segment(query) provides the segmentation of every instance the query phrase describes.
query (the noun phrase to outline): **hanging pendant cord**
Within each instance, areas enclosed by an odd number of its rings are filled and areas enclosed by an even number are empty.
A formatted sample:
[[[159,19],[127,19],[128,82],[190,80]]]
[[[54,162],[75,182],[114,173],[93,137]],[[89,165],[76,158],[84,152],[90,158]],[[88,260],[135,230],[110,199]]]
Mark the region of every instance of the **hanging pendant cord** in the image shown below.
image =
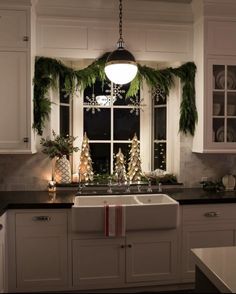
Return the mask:
[[[123,7],[122,4],[122,0],[119,0],[119,34],[120,36],[118,42],[118,47],[123,47],[124,43],[122,35],[122,11]]]

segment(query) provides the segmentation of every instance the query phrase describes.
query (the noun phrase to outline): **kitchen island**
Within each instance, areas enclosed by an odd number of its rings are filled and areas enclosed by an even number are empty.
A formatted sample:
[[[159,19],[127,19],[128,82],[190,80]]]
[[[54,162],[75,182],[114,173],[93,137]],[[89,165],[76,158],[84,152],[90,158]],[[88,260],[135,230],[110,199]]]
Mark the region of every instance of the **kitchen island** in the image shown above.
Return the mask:
[[[204,248],[192,249],[193,256],[196,267],[196,293],[236,293],[236,247],[220,247],[218,248]]]

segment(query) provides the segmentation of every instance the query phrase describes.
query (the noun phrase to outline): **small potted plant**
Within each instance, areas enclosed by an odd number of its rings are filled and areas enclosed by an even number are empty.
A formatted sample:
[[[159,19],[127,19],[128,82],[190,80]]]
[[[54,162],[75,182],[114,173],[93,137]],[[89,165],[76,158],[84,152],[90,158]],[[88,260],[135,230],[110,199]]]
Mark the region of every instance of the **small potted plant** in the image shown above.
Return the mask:
[[[55,131],[52,131],[53,135],[53,139],[48,139],[42,138],[40,142],[40,143],[43,147],[42,151],[45,155],[46,153],[50,159],[52,159],[56,158],[55,166],[54,171],[54,180],[58,183],[67,183],[65,184],[71,183],[71,167],[68,158],[73,152],[77,152],[80,148],[72,146],[74,141],[75,141],[76,137],[70,136],[66,136],[56,135]]]

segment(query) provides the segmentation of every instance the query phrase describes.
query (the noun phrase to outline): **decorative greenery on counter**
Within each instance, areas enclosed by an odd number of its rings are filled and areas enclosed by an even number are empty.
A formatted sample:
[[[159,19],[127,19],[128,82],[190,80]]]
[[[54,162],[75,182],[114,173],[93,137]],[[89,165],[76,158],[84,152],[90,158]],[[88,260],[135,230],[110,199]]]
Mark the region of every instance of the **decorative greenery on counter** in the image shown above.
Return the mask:
[[[42,138],[40,142],[40,143],[43,147],[42,153],[47,154],[50,159],[52,159],[56,157],[60,158],[64,155],[68,156],[72,154],[74,152],[76,152],[80,149],[77,147],[73,147],[73,143],[76,138],[71,136],[64,137],[64,136],[57,135],[54,131],[53,132],[52,130],[54,139],[53,140],[49,139]]]
[[[60,74],[65,81],[64,88],[67,94],[74,94],[77,89],[82,90],[95,83],[96,80],[104,81],[106,79],[104,71],[105,63],[110,52],[106,53],[86,68],[79,70],[75,70],[66,66],[60,61],[55,59],[44,57],[37,57],[35,64],[34,91],[34,120],[33,127],[39,135],[42,135],[45,122],[49,117],[51,109],[51,102],[47,97],[49,89],[58,87],[58,78]],[[135,79],[130,84],[126,97],[136,95],[144,79],[151,88],[159,85],[160,89],[168,95],[170,89],[174,84],[174,78],[175,76],[180,78],[182,86],[182,99],[180,109],[180,113],[179,130],[184,133],[194,135],[196,122],[198,117],[195,102],[195,79],[196,67],[194,63],[188,62],[177,68],[170,67],[166,69],[159,70],[138,64],[138,73]]]
[[[218,192],[226,190],[225,189],[225,188],[221,180],[217,180],[219,181],[202,181],[199,183],[203,185],[202,186],[203,190],[208,191]]]

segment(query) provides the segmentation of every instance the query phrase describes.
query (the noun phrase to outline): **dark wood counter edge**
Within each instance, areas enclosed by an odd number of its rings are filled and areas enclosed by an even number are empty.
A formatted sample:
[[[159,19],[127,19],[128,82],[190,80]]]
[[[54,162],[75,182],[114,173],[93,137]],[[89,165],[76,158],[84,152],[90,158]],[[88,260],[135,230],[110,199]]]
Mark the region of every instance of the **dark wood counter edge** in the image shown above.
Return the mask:
[[[73,191],[57,191],[55,195],[56,201],[54,202],[44,202],[49,194],[47,191],[30,191],[26,192],[20,191],[1,191],[0,194],[5,195],[4,200],[0,198],[0,216],[6,211],[10,209],[69,209],[73,206],[74,202],[74,197],[77,191]],[[193,189],[181,189],[180,190],[170,189],[171,190],[163,189],[162,193],[167,194],[174,199],[179,202],[180,205],[190,205],[213,204],[236,203],[236,193],[235,191],[228,193],[229,192],[217,193],[207,193],[200,189]],[[35,199],[32,202],[25,197],[18,199],[17,198],[21,196],[21,194],[32,194],[40,195],[39,199]],[[100,193],[94,194],[91,193],[87,194],[83,193],[82,196],[99,196]],[[14,196],[8,199],[8,195],[13,195]],[[155,190],[154,194],[158,194]],[[41,195],[43,198],[42,200]]]
[[[177,201],[178,201],[180,205],[193,205],[210,204],[217,204],[232,203],[236,203],[236,198],[229,198],[221,199],[223,198],[215,199],[181,199],[175,199],[175,197],[170,195],[170,197],[171,197]]]

